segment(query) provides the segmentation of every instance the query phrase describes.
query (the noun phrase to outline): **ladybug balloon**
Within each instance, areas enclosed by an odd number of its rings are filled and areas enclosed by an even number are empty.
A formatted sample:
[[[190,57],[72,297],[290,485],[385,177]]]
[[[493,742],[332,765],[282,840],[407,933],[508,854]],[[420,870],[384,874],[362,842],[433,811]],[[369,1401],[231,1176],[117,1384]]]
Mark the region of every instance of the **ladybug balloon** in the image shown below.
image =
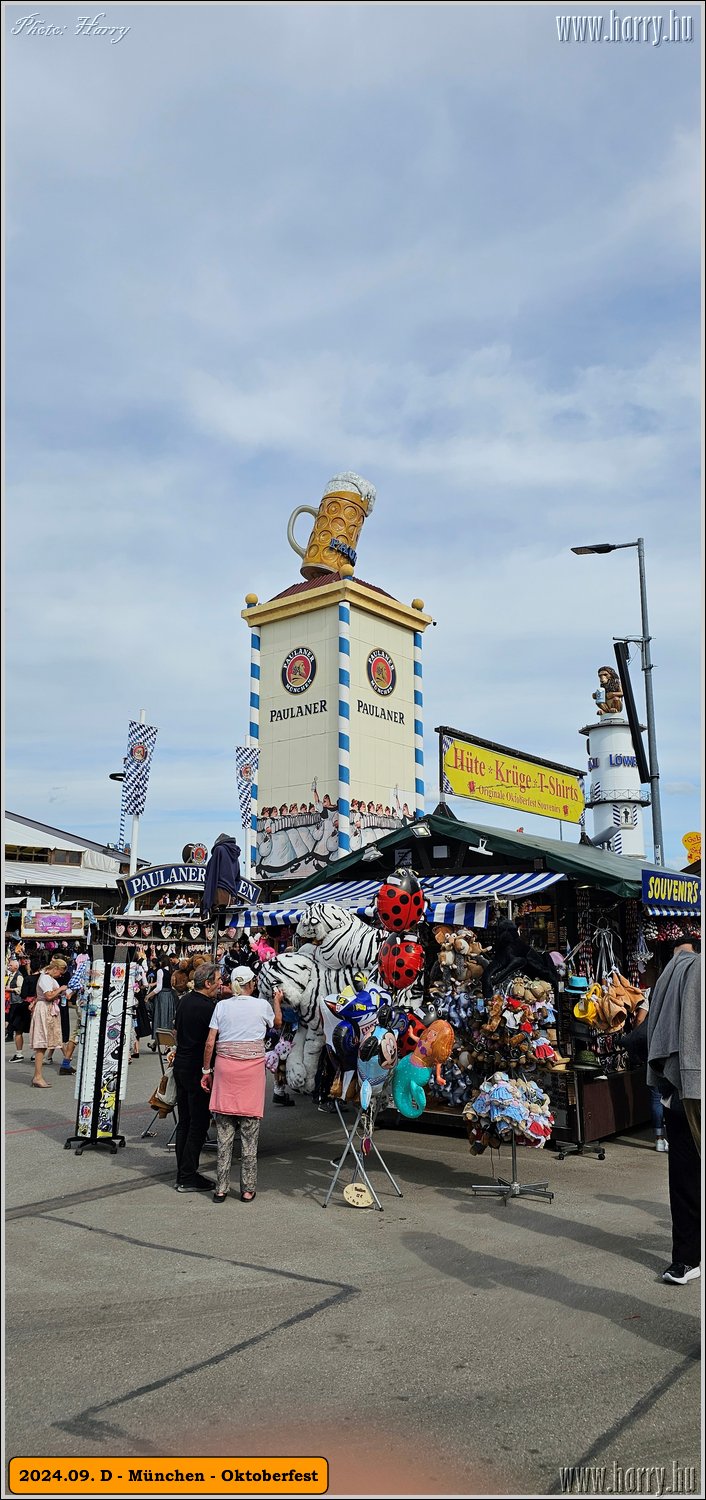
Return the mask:
[[[424,952],[420,943],[410,938],[390,936],[383,941],[379,952],[378,961],[379,971],[386,984],[395,990],[404,989],[411,985],[423,968],[424,960]]]
[[[417,923],[423,915],[425,907],[425,900],[420,882],[412,872],[404,871],[389,877],[384,881],[379,890],[376,899],[377,911],[383,926],[390,932],[405,932]]]
[[[411,1011],[405,1015],[406,1026],[403,1033],[398,1036],[398,1055],[402,1057],[414,1052],[420,1039],[426,1027],[427,1023]]]

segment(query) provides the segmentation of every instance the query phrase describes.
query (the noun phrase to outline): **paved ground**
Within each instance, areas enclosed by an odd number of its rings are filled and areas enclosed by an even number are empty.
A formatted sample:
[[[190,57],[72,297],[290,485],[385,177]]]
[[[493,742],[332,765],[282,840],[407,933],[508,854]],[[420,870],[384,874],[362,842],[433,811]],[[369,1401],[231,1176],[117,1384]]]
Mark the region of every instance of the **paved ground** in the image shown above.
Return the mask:
[[[30,1064],[6,1066],[7,1455],[321,1454],[330,1458],[332,1495],[559,1493],[559,1466],[577,1464],[619,1466],[646,1464],[688,1466],[699,1464],[699,1283],[669,1288],[658,1277],[671,1256],[665,1161],[641,1132],[610,1143],[606,1162],[522,1151],[520,1176],[549,1176],[554,1202],[475,1200],[469,1187],[492,1176],[492,1157],[471,1158],[464,1136],[413,1126],[376,1137],[405,1194],[399,1201],[383,1186],[384,1213],[355,1210],[337,1193],[327,1211],[320,1207],[341,1138],[337,1125],[302,1098],[293,1110],[268,1109],[261,1137],[259,1190],[251,1208],[234,1199],[217,1208],[207,1196],[176,1196],[166,1122],[153,1141],[140,1141],[158,1068],[149,1054],[131,1067],[123,1124],[129,1144],[116,1155],[63,1151],[74,1124],[73,1081],[54,1079],[51,1091],[30,1090]]]

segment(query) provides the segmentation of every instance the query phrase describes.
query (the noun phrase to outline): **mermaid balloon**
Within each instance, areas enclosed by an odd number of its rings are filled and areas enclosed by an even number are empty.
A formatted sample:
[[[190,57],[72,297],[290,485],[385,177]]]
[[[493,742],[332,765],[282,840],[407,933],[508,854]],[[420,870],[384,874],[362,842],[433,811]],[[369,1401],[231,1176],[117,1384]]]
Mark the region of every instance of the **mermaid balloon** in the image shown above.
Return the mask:
[[[441,1087],[444,1081],[440,1065],[450,1057],[456,1035],[447,1021],[435,1020],[422,1034],[413,1053],[399,1060],[392,1077],[392,1091],[395,1107],[407,1118],[415,1119],[420,1117],[426,1105],[425,1085],[429,1083],[434,1073]]]

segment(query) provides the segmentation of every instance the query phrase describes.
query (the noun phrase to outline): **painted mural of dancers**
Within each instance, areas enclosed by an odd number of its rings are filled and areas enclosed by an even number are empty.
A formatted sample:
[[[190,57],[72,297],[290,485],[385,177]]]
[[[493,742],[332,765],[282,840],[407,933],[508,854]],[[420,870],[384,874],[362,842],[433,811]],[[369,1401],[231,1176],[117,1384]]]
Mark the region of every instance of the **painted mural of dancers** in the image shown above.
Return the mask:
[[[284,875],[302,879],[325,868],[338,854],[339,824],[337,802],[329,792],[319,793],[316,777],[311,784],[311,796],[308,802],[293,802],[261,808],[258,818],[257,871],[262,878]],[[387,801],[359,798],[350,800],[351,851],[362,848],[383,835],[413,821],[411,794],[404,794],[395,786]]]

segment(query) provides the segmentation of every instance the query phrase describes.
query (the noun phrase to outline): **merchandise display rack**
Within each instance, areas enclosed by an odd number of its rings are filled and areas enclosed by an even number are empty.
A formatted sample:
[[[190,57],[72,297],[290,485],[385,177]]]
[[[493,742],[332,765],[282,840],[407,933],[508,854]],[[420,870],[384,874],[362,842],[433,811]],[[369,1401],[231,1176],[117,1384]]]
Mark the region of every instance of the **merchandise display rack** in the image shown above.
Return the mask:
[[[517,1146],[516,1139],[513,1133],[511,1144],[511,1180],[500,1178],[495,1182],[486,1184],[472,1185],[472,1191],[475,1196],[503,1196],[505,1207],[509,1197],[515,1198],[525,1196],[549,1201],[553,1201],[554,1193],[549,1189],[548,1180],[540,1183],[520,1183],[517,1174]]]

